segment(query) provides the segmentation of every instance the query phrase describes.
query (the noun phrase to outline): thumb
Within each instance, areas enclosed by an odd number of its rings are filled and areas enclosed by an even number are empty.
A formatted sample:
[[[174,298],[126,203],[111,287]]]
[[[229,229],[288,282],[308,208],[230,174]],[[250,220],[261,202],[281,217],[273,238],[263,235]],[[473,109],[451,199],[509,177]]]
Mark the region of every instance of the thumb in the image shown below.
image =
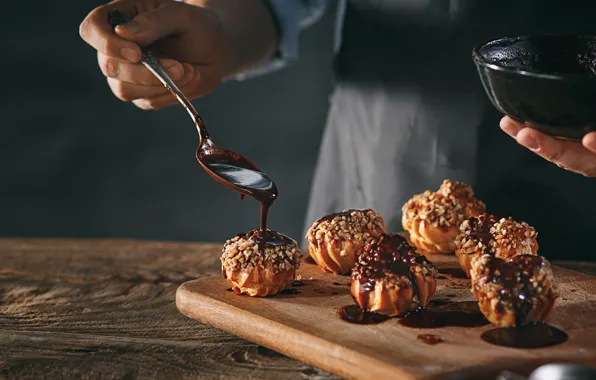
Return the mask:
[[[133,41],[141,45],[148,45],[159,39],[169,36],[186,32],[190,26],[189,14],[190,10],[188,5],[178,2],[169,2],[157,8],[149,10],[138,15],[129,23],[117,26],[115,30],[116,34],[123,38]]]
[[[584,147],[585,147],[596,154],[596,132],[591,132],[584,136],[583,140],[582,141]]]

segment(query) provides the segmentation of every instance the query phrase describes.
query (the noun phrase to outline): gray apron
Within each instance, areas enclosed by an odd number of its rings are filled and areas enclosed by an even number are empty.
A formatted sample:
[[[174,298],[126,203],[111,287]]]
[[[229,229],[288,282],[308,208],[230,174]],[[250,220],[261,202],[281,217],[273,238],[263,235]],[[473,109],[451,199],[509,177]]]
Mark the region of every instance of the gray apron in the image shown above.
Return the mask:
[[[534,225],[539,233],[540,253],[551,259],[577,259],[596,260],[596,224],[596,180],[564,171],[529,152],[501,131],[498,126],[500,115],[489,102],[480,82],[471,58],[472,47],[487,40],[504,36],[534,33],[595,33],[596,2],[544,1],[410,0],[377,1],[348,0],[341,49],[336,58],[336,85],[322,142],[305,227],[323,215],[349,208],[373,208],[383,215],[390,231],[401,231],[401,206],[411,196],[427,189],[436,190],[444,178],[461,181],[473,186],[478,197],[487,203],[489,211],[507,214]]]

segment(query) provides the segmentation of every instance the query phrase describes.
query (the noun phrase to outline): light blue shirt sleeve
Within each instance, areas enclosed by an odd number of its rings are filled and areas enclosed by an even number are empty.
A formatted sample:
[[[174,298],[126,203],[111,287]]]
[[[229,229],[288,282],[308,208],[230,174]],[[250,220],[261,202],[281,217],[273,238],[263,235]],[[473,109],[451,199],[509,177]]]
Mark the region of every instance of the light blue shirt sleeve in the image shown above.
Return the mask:
[[[282,68],[292,61],[296,60],[299,55],[299,35],[302,30],[309,27],[321,18],[328,6],[329,0],[268,0],[272,11],[276,20],[280,35],[280,39],[277,51],[274,57],[267,63],[256,69],[236,76],[239,80],[268,73]]]

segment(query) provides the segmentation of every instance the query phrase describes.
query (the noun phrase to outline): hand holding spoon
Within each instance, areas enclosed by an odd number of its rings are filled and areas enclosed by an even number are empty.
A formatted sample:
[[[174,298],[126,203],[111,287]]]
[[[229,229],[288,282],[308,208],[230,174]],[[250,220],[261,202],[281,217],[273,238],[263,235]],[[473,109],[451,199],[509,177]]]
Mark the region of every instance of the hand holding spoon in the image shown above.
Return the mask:
[[[216,146],[211,139],[202,119],[190,101],[181,91],[160,64],[158,60],[148,47],[141,46],[142,57],[141,61],[176,98],[184,107],[190,115],[197,129],[199,136],[199,145],[196,152],[197,161],[211,177],[225,186],[241,194],[241,198],[247,195],[253,197],[261,203],[261,230],[266,231],[268,209],[278,196],[278,191],[274,182],[252,162],[239,154],[229,150]],[[109,22],[112,28],[130,21],[123,13],[113,9],[109,15]]]

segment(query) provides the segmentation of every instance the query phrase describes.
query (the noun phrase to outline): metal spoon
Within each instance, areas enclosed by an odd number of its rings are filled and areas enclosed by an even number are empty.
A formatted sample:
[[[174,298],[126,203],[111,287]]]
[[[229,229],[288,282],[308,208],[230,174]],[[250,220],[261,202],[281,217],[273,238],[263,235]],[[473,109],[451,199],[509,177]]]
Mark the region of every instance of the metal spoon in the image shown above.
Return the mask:
[[[561,363],[551,363],[539,367],[534,370],[527,379],[523,376],[507,371],[503,371],[497,378],[497,380],[585,380],[596,379],[596,368],[573,364]]]
[[[184,107],[190,115],[197,129],[199,136],[199,143],[196,153],[197,160],[206,172],[214,179],[227,187],[240,193],[242,198],[245,194],[252,197],[263,203],[271,204],[277,197],[278,193],[275,183],[261,170],[252,162],[239,154],[229,150],[216,146],[211,139],[202,119],[190,101],[177,86],[160,64],[158,60],[148,47],[140,46],[142,54],[141,62],[145,65],[176,98]],[[112,28],[130,21],[123,13],[113,9],[109,15],[109,22]]]

